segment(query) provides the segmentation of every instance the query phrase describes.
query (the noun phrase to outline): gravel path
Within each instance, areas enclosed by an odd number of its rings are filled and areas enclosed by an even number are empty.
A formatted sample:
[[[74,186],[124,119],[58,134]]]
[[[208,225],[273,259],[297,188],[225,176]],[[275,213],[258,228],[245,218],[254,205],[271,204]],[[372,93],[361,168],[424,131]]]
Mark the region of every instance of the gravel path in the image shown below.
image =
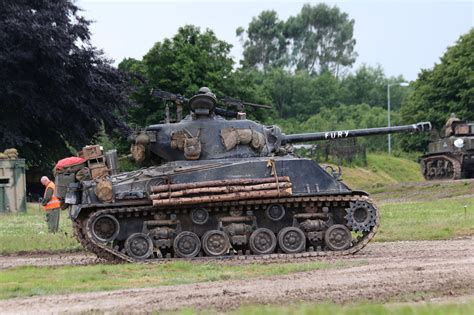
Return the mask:
[[[34,309],[36,313],[84,312],[93,311],[129,313],[174,310],[186,307],[202,309],[212,308],[222,311],[236,308],[243,304],[254,303],[268,303],[285,304],[293,302],[305,301],[311,303],[322,301],[346,302],[361,300],[385,301],[390,300],[416,300],[420,293],[438,297],[472,296],[474,291],[474,239],[463,240],[378,243],[372,243],[356,255],[332,260],[364,261],[368,264],[340,269],[320,270],[280,276],[254,278],[245,280],[233,280],[161,287],[153,288],[118,290],[118,291],[55,295],[13,299],[0,301],[0,313],[30,313]],[[62,256],[27,257],[0,257],[0,267],[5,268],[27,264],[40,265],[72,265],[86,263],[94,263],[93,257],[75,254]]]

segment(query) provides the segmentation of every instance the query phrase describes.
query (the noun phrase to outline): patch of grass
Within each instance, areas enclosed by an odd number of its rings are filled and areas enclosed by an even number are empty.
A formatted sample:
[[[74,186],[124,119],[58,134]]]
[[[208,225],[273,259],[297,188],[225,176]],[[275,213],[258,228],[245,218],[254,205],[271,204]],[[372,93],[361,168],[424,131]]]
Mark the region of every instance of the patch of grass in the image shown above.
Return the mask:
[[[435,199],[440,199],[456,197],[470,195],[474,194],[474,181],[467,181],[459,180],[461,181],[443,182],[406,183],[395,185],[384,186],[370,189],[371,194],[374,199],[382,203],[392,203],[395,201],[401,202],[414,201],[429,201]]]
[[[55,251],[76,250],[81,248],[79,244],[74,237],[72,233],[71,221],[68,216],[68,211],[61,211],[59,232],[54,234],[48,233],[47,224],[45,221],[45,212],[36,204],[29,203],[27,206],[27,212],[18,214],[0,214],[0,254],[5,254],[18,252],[41,251]]]
[[[337,315],[427,315],[443,315],[448,314],[455,315],[474,314],[474,299],[464,303],[448,303],[444,304],[434,303],[406,304],[374,304],[362,303],[341,305],[329,303],[316,304],[312,305],[308,304],[294,304],[287,306],[260,305],[252,306],[244,306],[235,311],[229,314],[262,315],[268,314],[275,315],[303,314],[308,315],[324,315],[328,314]],[[176,313],[186,315],[196,314],[213,313],[208,311],[200,313],[194,310],[187,309]]]
[[[424,180],[419,168],[419,164],[413,161],[403,158],[392,156],[385,154],[367,154],[367,160],[368,166],[363,168],[361,167],[343,167],[343,180],[353,189],[365,189],[370,191],[375,188],[401,182],[419,182]]]
[[[418,202],[396,203],[388,203],[381,206],[381,227],[375,238],[378,241],[420,240],[433,240],[448,239],[470,235],[474,235],[474,197],[466,197]]]
[[[80,292],[103,291],[130,288],[150,287],[232,279],[241,279],[253,277],[279,275],[313,270],[348,267],[368,263],[364,261],[344,262],[315,262],[302,263],[266,264],[227,265],[214,263],[202,264],[187,262],[174,262],[163,264],[152,264],[148,265],[140,264],[107,265],[74,266],[52,267],[38,267],[26,266],[8,269],[0,271],[0,299],[38,295]]]

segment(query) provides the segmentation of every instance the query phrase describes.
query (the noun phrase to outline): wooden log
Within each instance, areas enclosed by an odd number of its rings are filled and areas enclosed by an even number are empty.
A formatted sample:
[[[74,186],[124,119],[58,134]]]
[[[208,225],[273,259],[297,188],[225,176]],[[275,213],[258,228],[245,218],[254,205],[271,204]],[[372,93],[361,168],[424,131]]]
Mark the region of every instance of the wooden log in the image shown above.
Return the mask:
[[[292,188],[286,188],[279,191],[277,190],[268,190],[245,192],[238,192],[225,194],[191,197],[187,197],[167,199],[153,200],[153,206],[157,206],[186,205],[203,203],[214,202],[235,201],[249,199],[268,198],[277,197],[292,196]]]
[[[247,186],[229,186],[209,187],[186,189],[169,193],[170,192],[159,193],[150,195],[150,199],[154,200],[158,199],[180,197],[188,195],[198,194],[205,193],[230,193],[234,192],[255,191],[259,190],[280,189],[289,188],[293,185],[289,182],[282,182],[278,183],[270,183],[262,184]]]
[[[248,178],[232,179],[218,180],[198,182],[178,184],[169,184],[171,185],[164,184],[157,186],[151,186],[151,192],[156,193],[171,191],[175,191],[179,190],[196,188],[209,187],[225,186],[232,185],[247,185],[268,183],[277,182],[289,182],[290,178],[287,176],[277,177],[277,180],[275,177],[261,178]]]

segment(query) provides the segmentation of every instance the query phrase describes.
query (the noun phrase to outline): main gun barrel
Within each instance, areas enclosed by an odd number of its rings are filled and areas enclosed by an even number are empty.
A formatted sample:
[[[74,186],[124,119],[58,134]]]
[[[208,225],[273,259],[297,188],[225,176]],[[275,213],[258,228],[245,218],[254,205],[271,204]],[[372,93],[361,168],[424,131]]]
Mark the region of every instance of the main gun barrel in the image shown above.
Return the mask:
[[[323,132],[310,133],[286,135],[283,135],[282,140],[282,144],[326,140],[330,140],[346,138],[385,134],[398,133],[414,133],[431,130],[431,122],[420,122],[414,124],[408,125],[387,127],[373,128],[349,130],[343,130]]]

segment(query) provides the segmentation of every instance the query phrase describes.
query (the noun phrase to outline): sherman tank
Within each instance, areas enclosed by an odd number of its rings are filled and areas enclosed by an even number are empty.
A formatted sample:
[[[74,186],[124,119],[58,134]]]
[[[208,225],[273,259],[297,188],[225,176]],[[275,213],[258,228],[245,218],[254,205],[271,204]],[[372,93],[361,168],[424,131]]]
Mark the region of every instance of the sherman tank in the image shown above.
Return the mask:
[[[458,119],[453,113],[448,120],[442,131],[443,136],[437,140],[428,144],[428,152],[420,158],[420,164],[422,173],[426,180],[444,180],[448,179],[453,180],[464,178],[474,178],[474,122],[470,122]]]
[[[84,247],[102,258],[113,261],[151,261],[169,258],[220,257],[277,257],[281,255],[304,256],[344,255],[357,252],[375,236],[380,220],[378,208],[365,192],[353,190],[342,181],[339,172],[293,154],[290,144],[394,133],[413,133],[429,130],[432,126],[427,122],[395,127],[332,131],[286,135],[276,126],[267,126],[248,119],[242,109],[244,105],[257,105],[226,99],[224,103],[237,106],[237,111],[215,107],[220,103],[209,89],[203,88],[190,99],[155,91],[155,95],[173,102],[177,105],[177,119],[172,121],[167,107],[165,122],[134,132],[129,138],[133,158],[138,162],[152,164],[139,170],[116,174],[117,157],[115,152],[108,152],[102,159],[100,149],[89,147],[84,149],[86,164],[63,170],[56,176],[65,188],[61,197],[69,209],[76,236]],[[181,120],[182,106],[188,104],[191,113]]]

